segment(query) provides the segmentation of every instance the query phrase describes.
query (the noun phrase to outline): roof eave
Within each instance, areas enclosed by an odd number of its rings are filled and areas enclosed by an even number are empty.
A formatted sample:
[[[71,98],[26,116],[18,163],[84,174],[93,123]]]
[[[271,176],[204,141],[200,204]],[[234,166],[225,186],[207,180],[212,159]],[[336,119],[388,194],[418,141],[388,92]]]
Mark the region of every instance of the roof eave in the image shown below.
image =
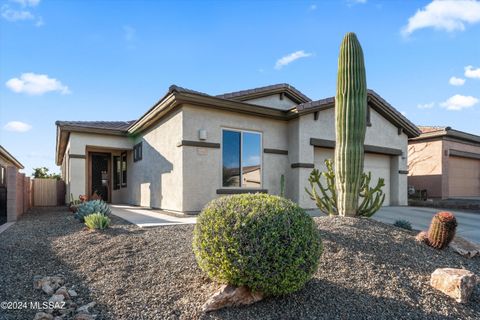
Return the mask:
[[[23,164],[18,161],[14,156],[7,151],[4,147],[0,146],[0,154],[9,161],[13,163],[18,169],[24,169],[24,168]]]

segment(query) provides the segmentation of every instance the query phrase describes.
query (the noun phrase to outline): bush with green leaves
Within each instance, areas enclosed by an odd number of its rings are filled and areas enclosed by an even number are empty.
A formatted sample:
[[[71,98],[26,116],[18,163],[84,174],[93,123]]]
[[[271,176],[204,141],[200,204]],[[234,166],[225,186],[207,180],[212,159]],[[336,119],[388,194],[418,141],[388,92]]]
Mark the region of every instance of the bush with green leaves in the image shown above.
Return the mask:
[[[75,214],[75,218],[79,220],[80,222],[84,222],[85,217],[89,215],[94,213],[98,213],[102,214],[106,216],[110,215],[111,211],[110,208],[107,203],[102,200],[94,200],[90,201],[84,202],[77,207],[77,210]]]
[[[322,244],[319,232],[312,218],[295,203],[287,199],[277,196],[262,194],[245,194],[218,198],[208,203],[199,216],[194,230],[193,249],[199,266],[209,277],[217,282],[237,286],[246,286],[255,291],[260,291],[267,295],[281,295],[290,293],[301,289],[317,269],[318,264],[322,251]]]
[[[85,224],[89,229],[98,229],[102,230],[108,228],[108,227],[110,223],[110,218],[107,216],[101,213],[94,213],[89,215],[84,218]]]
[[[410,222],[407,220],[396,220],[393,225],[400,228],[412,231],[412,226]]]

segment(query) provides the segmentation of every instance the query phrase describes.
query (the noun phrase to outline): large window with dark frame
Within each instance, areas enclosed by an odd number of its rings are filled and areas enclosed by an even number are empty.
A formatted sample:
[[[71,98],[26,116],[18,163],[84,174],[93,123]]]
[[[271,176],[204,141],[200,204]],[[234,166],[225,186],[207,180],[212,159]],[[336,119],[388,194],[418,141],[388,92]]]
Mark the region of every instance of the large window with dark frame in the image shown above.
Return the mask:
[[[261,188],[262,182],[262,134],[257,132],[224,129],[222,133],[222,186],[229,188]]]

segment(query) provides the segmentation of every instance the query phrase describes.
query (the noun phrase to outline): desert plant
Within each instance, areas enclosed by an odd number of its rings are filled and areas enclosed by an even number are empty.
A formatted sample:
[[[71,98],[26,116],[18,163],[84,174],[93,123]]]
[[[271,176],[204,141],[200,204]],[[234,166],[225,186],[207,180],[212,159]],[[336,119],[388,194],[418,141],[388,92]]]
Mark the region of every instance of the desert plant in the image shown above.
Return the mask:
[[[78,208],[85,200],[82,200],[81,196],[80,195],[79,199],[74,199],[73,195],[71,192],[70,197],[69,210],[74,213],[76,213]]]
[[[277,196],[262,194],[244,194],[218,198],[208,203],[199,216],[194,230],[193,249],[199,266],[211,278],[217,282],[237,286],[247,286],[253,291],[259,291],[267,295],[280,295],[290,293],[302,288],[316,270],[322,250],[322,245],[319,233],[312,218],[295,203],[287,199]]]
[[[110,218],[101,213],[92,213],[94,214],[87,215],[84,219],[85,225],[90,229],[98,229],[102,230],[108,228],[108,227],[110,223]]]
[[[335,181],[335,171],[333,167],[333,161],[326,158],[325,163],[327,170],[321,173],[317,168],[313,170],[310,175],[309,180],[311,191],[305,188],[305,190],[321,211],[329,215],[339,215],[339,210],[337,204],[337,191]],[[374,187],[370,187],[371,173],[362,173],[358,197],[361,200],[356,212],[356,216],[361,216],[370,217],[381,208],[385,198],[385,194],[383,194],[382,189],[384,185],[384,179],[380,178]],[[325,177],[325,181],[326,185],[324,186],[321,180],[321,176]],[[319,192],[316,189],[318,186]]]
[[[286,188],[285,182],[285,178],[284,174],[281,175],[280,184],[280,195],[281,197],[285,197],[285,186]]]
[[[83,203],[78,206],[77,211],[75,214],[75,218],[79,220],[80,222],[84,222],[85,217],[89,215],[94,213],[98,213],[102,214],[106,216],[110,215],[111,211],[110,208],[107,203],[101,200],[91,200],[93,201],[88,201]]]
[[[450,212],[439,212],[433,216],[428,232],[421,232],[417,237],[422,240],[427,244],[432,247],[438,249],[442,249],[448,246],[453,239],[456,231],[457,223],[455,216]]]
[[[358,216],[358,203],[364,165],[364,144],[366,129],[367,103],[367,90],[363,51],[355,34],[350,32],[346,34],[341,44],[338,62],[337,84],[335,100],[335,128],[336,136],[335,159],[335,169],[337,197],[337,208],[339,216]]]
[[[412,230],[412,226],[411,223],[407,220],[396,220],[393,225],[397,227],[411,231]]]

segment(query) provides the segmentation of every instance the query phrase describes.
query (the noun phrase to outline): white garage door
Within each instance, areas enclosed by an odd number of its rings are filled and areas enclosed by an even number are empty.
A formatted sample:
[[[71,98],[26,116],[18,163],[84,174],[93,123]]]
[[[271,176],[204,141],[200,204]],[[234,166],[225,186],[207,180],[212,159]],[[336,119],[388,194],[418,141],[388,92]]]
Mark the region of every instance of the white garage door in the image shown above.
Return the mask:
[[[366,172],[370,171],[372,174],[372,179],[370,185],[375,185],[379,178],[383,178],[385,181],[385,185],[383,188],[385,195],[385,200],[383,205],[386,206],[390,205],[390,156],[374,154],[367,153],[365,156],[364,167],[364,171]],[[321,171],[325,171],[326,169],[324,162],[325,159],[333,159],[334,155],[334,150],[325,148],[315,148],[315,167]]]
[[[449,163],[448,171],[449,183],[449,197],[480,197],[480,160],[456,157],[451,157],[448,159]]]

